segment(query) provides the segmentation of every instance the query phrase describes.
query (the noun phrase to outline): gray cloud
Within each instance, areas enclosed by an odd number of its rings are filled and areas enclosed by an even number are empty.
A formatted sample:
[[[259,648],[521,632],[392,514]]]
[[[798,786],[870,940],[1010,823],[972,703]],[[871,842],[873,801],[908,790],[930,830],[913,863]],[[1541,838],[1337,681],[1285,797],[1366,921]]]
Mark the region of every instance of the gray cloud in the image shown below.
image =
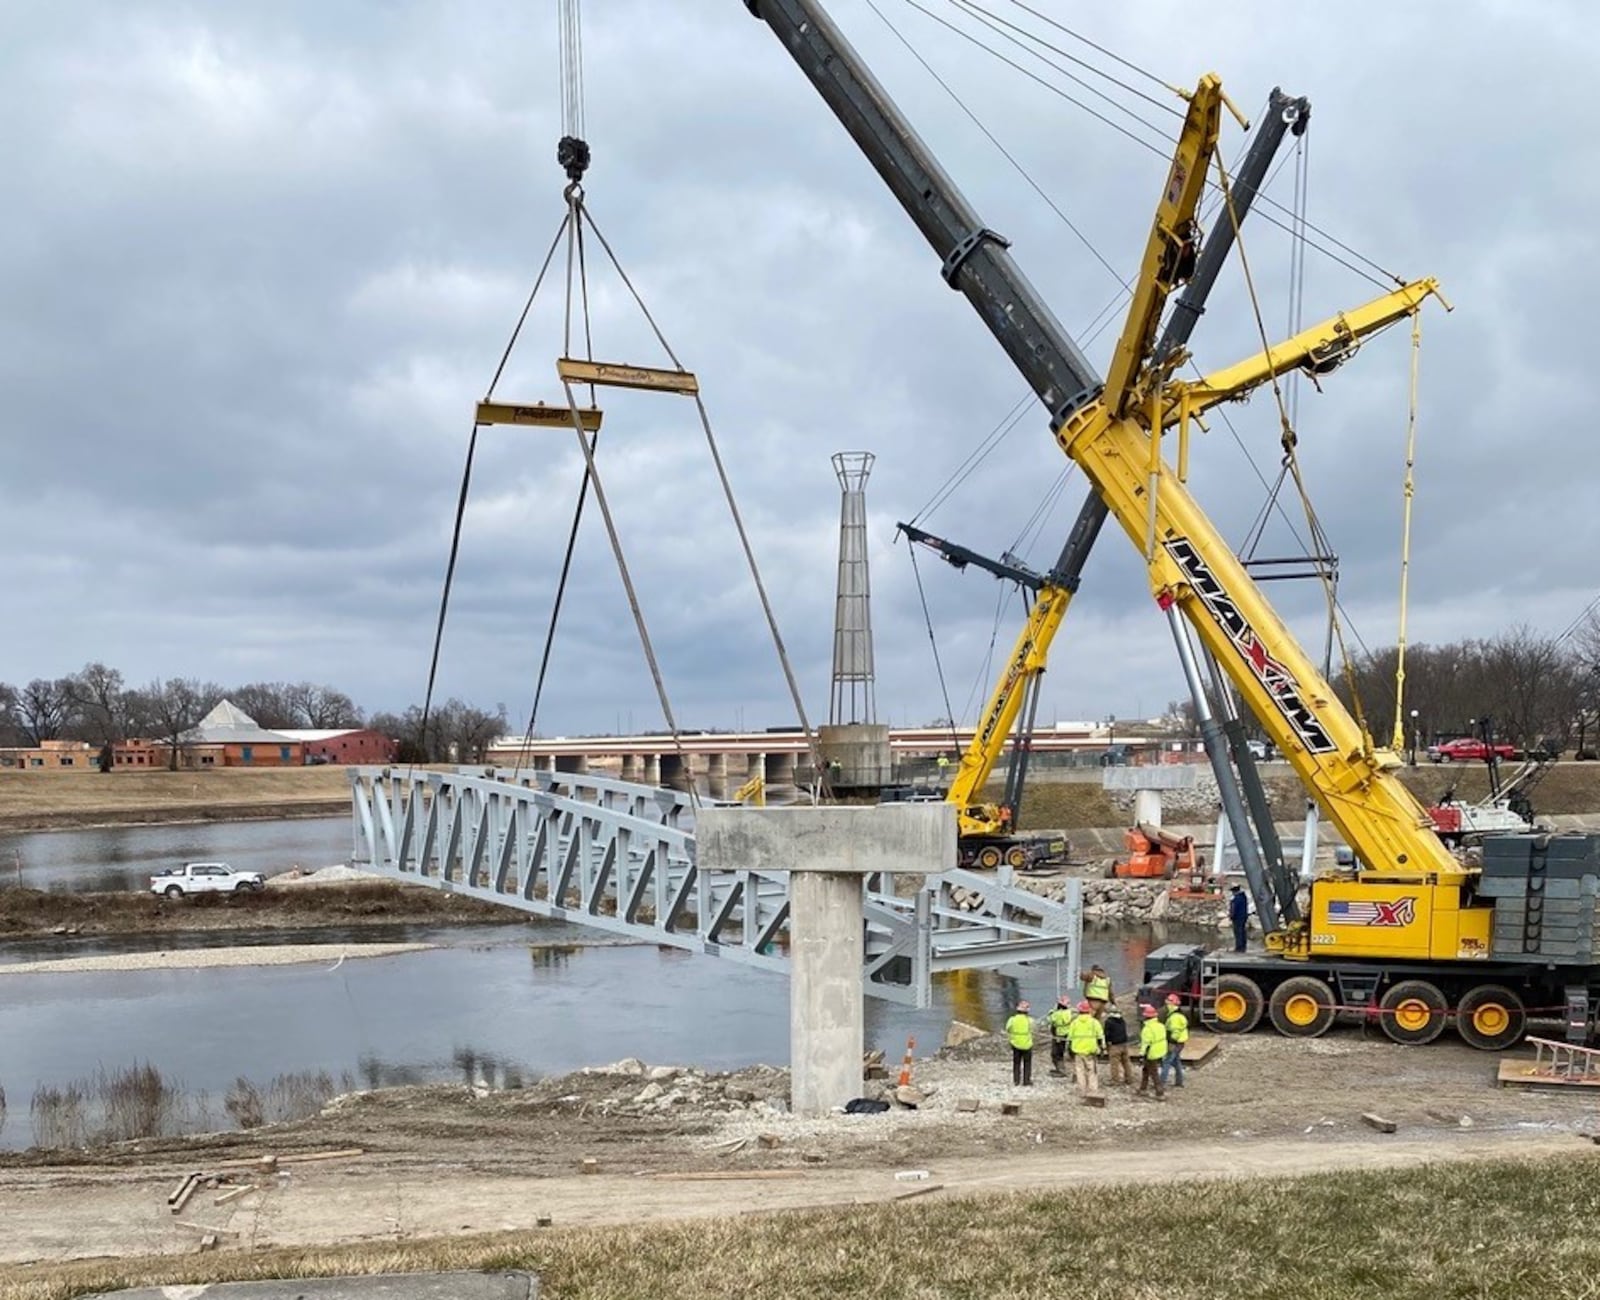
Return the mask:
[[[6,394],[0,500],[9,562],[2,680],[54,674],[103,658],[139,680],[158,675],[326,678],[374,708],[420,697],[469,420],[561,213],[553,13],[535,6],[404,0],[353,6],[139,0],[100,7],[16,6],[0,18],[0,139],[12,181],[0,218],[0,390]],[[1022,394],[1020,382],[878,181],[767,32],[734,0],[618,3],[585,7],[592,208],[685,363],[698,372],[814,715],[825,710],[838,497],[827,456],[848,447],[879,454],[871,489],[880,711],[899,722],[943,713],[916,585],[892,523],[915,513]],[[1248,110],[1275,84],[1312,97],[1311,218],[1388,267],[1440,277],[1459,310],[1426,320],[1412,635],[1444,640],[1524,620],[1555,631],[1594,594],[1596,464],[1584,409],[1596,153],[1576,101],[1597,42],[1578,6],[1433,3],[1320,10],[1194,14],[1169,3],[1074,13],[1089,34],[1179,83],[1215,67]],[[601,465],[681,721],[693,726],[785,721],[785,697],[690,405],[675,398],[609,394]],[[444,691],[525,713],[581,466],[569,435],[500,428],[484,432],[441,672]],[[1408,342],[1395,330],[1301,403],[1301,450],[1319,509],[1341,555],[1347,606],[1369,644],[1393,637]],[[1165,163],[889,0],[888,12],[1118,269],[1135,266]],[[1090,323],[1117,286],[858,0],[837,0],[834,12],[1070,328]],[[1108,530],[1053,657],[1043,713],[1060,718],[1152,713],[1179,691],[1173,658],[1132,547]],[[552,731],[658,725],[658,710],[593,506],[585,522],[544,718]],[[1010,546],[1063,463],[1034,410],[928,525],[983,550]],[[1020,616],[981,574],[957,575],[928,558],[921,571],[958,712]],[[1261,483],[1218,420],[1196,443],[1193,488],[1229,540],[1241,539],[1262,500]],[[558,285],[544,296],[500,388],[508,397],[557,401]],[[597,353],[648,364],[660,355],[619,284],[592,261]],[[1252,353],[1260,344],[1236,270],[1227,276],[1194,343],[1203,368]],[[1270,334],[1283,332],[1289,242],[1260,222],[1246,238]],[[1305,287],[1308,321],[1372,297],[1377,288],[1313,254]],[[1277,414],[1265,392],[1231,418],[1267,475],[1276,470]],[[1272,592],[1307,643],[1319,642],[1319,592]],[[1075,475],[1031,554],[1047,564],[1081,499]],[[1116,326],[1086,346],[1101,363]],[[1293,544],[1280,520],[1265,548]]]

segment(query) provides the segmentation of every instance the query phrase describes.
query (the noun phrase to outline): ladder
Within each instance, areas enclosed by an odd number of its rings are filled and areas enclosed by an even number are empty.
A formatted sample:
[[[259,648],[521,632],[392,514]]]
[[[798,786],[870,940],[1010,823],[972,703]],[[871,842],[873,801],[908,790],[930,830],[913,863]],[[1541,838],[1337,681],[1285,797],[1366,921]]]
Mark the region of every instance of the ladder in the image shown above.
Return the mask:
[[[1525,1040],[1535,1048],[1535,1058],[1532,1071],[1527,1077],[1533,1079],[1580,1083],[1600,1084],[1600,1050],[1531,1036]]]

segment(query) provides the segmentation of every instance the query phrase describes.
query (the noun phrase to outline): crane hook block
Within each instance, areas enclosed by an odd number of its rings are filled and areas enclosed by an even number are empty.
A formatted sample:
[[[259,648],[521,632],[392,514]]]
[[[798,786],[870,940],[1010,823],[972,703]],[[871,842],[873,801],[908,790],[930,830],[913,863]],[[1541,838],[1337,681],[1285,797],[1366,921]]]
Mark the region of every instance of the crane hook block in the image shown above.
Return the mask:
[[[569,181],[576,183],[581,182],[591,160],[591,151],[586,141],[572,136],[563,136],[558,143],[556,158],[559,165],[564,169]]]

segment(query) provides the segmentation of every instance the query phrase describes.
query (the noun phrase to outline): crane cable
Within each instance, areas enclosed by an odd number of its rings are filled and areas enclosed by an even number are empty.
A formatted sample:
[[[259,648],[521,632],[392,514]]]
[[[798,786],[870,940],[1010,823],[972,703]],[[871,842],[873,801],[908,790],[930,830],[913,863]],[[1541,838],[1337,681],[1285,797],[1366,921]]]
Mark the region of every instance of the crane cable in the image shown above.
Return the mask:
[[[1282,388],[1275,374],[1269,377],[1279,415],[1284,468],[1295,486],[1301,501],[1312,542],[1325,554],[1329,553],[1327,538],[1305,484],[1296,449],[1297,437],[1290,419]],[[1336,597],[1330,578],[1323,566],[1318,566],[1318,574],[1324,591],[1331,628],[1338,645],[1342,667],[1351,696],[1352,707],[1365,744],[1370,748],[1372,742],[1356,683],[1354,667],[1339,624]],[[1218,173],[1227,212],[1232,223],[1253,315],[1264,353],[1269,353],[1272,348],[1267,337],[1261,310],[1225,168],[1221,166],[1219,154]]]
[[[907,541],[921,605],[927,629],[940,687],[946,710],[946,720],[949,724],[953,751],[959,755],[961,750],[947,684],[926,594],[916,555],[916,545],[908,537]]]
[[[1421,314],[1415,312],[1412,321],[1410,384],[1403,496],[1403,513],[1397,651],[1396,692],[1392,749],[1401,754],[1405,747],[1403,716],[1409,567],[1414,486],[1414,474],[1421,336]]]

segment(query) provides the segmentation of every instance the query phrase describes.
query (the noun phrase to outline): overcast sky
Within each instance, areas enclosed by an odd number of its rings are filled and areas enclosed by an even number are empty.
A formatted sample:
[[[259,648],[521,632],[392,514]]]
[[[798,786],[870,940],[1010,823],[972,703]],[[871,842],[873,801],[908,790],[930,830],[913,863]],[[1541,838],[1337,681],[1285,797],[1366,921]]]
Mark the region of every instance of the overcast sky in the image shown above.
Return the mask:
[[[375,710],[421,700],[469,424],[562,214],[555,4],[428,0],[108,0],[50,4],[0,6],[0,143],[9,182],[0,212],[0,509],[7,562],[0,681],[59,675],[99,658],[141,683],[159,675],[328,681]],[[893,524],[918,514],[1026,389],[899,208],[770,33],[736,0],[591,0],[584,6],[590,210],[685,364],[697,372],[814,718],[826,717],[838,516],[832,452],[869,449],[879,457],[869,488],[880,721],[921,723],[945,712],[911,564]],[[1582,5],[1431,2],[1262,7],[1039,2],[1097,41],[1177,84],[1214,69],[1247,113],[1277,84],[1314,102],[1307,163],[1310,220],[1390,270],[1440,278],[1457,311],[1425,316],[1411,619],[1414,640],[1481,635],[1518,621],[1558,632],[1600,591],[1600,476],[1588,383],[1600,165],[1584,94],[1600,42]],[[671,396],[608,393],[600,465],[681,724],[770,726],[793,718],[691,405]],[[570,433],[492,428],[482,436],[440,673],[441,690],[524,718],[581,470]],[[1166,161],[896,0],[878,4],[1121,276],[1135,269]],[[1396,329],[1301,402],[1300,437],[1309,485],[1342,562],[1342,597],[1368,646],[1394,638],[1409,339]],[[1082,331],[1118,291],[1118,281],[1015,172],[863,0],[832,0],[829,8],[1071,331]],[[1052,657],[1041,719],[1150,716],[1181,691],[1173,651],[1132,547],[1108,528]],[[540,724],[545,733],[655,728],[661,721],[603,530],[590,508]],[[1016,544],[1065,463],[1032,404],[1009,437],[923,525],[995,555]],[[955,713],[970,717],[988,687],[990,640],[1009,645],[1022,615],[991,579],[920,563]],[[1241,542],[1261,504],[1277,459],[1277,414],[1265,393],[1197,441],[1192,486],[1227,538]],[[544,292],[497,392],[513,400],[559,402],[560,295]],[[591,263],[596,356],[648,365],[662,360],[616,278]],[[1256,326],[1235,264],[1193,341],[1207,370],[1254,351]],[[1285,332],[1290,240],[1257,221],[1245,239],[1271,334]],[[1304,291],[1308,324],[1381,290],[1312,251]],[[1076,473],[1033,536],[1032,560],[1047,566],[1083,496]],[[1320,645],[1319,591],[1274,588],[1298,632]],[[1165,131],[1176,126],[1160,87],[1120,70],[1163,103],[1127,102]],[[1261,552],[1288,554],[1297,544],[1280,519]],[[1085,344],[1103,369],[1116,327]],[[1008,19],[1046,30],[1004,0],[984,0]],[[1268,193],[1291,204],[1293,160]],[[1246,141],[1230,120],[1222,150],[1235,159]]]

